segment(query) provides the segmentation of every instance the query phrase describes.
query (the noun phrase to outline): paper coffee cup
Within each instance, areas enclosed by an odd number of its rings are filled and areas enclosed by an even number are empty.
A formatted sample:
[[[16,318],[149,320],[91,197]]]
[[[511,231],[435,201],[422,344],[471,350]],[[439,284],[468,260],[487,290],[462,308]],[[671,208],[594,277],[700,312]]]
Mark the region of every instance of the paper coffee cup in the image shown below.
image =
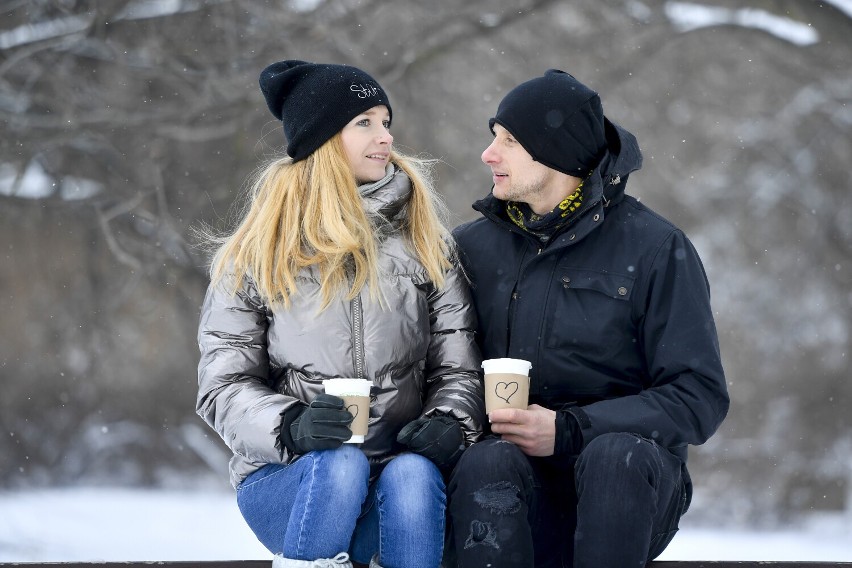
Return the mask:
[[[367,433],[370,408],[370,389],[373,383],[367,379],[347,378],[323,380],[323,385],[326,393],[342,398],[346,409],[355,417],[350,425],[353,435],[344,443],[362,443]]]
[[[529,372],[531,368],[531,363],[524,360],[508,358],[483,360],[486,413],[502,408],[511,408],[526,409],[528,405],[529,389]]]

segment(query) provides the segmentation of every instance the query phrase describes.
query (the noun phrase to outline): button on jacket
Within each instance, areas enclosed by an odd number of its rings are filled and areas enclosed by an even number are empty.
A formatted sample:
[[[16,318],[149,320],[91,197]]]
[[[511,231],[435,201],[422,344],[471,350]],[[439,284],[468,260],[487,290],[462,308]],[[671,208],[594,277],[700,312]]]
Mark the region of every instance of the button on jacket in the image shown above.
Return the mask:
[[[360,376],[373,382],[368,434],[361,448],[376,468],[403,450],[394,439],[403,425],[423,415],[444,414],[459,419],[468,445],[480,437],[484,415],[479,352],[474,340],[475,318],[466,281],[458,268],[450,271],[440,291],[429,279],[426,271],[406,245],[400,228],[412,187],[405,173],[397,172],[387,183],[361,194],[367,211],[377,224],[380,237],[380,279],[385,308],[373,301],[366,286],[352,303],[341,297],[320,313],[319,271],[306,269],[298,276],[299,291],[289,309],[274,311],[261,300],[249,276],[234,295],[228,280],[209,288],[201,312],[198,339],[201,348],[197,413],[218,432],[234,454],[231,464],[231,482],[235,487],[252,472],[268,463],[285,463],[293,458],[277,439],[282,415],[290,406],[310,401],[323,390],[322,379]]]
[[[641,167],[641,155],[634,136],[606,120],[609,152],[584,185],[584,204],[566,227],[545,242],[515,225],[506,215],[506,203],[490,195],[473,205],[483,216],[454,230],[464,265],[469,275],[480,328],[478,339],[484,358],[513,357],[532,362],[530,401],[558,411],[571,406],[581,426],[584,443],[607,432],[632,432],[656,441],[686,461],[686,445],[703,443],[714,433],[727,413],[729,402],[705,272],[696,250],[682,231],[623,191],[628,175]]]

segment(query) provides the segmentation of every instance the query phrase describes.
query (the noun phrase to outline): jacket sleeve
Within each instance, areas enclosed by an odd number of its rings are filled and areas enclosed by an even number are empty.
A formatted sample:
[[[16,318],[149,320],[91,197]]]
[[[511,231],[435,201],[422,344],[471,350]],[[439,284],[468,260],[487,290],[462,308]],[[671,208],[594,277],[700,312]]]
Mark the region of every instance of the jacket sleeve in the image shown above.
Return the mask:
[[[720,353],[718,339],[710,303],[709,285],[699,257],[693,246],[682,232],[675,230],[668,235],[652,260],[644,288],[642,312],[639,316],[639,336],[646,363],[647,377],[641,377],[651,385],[637,394],[593,403],[574,411],[582,429],[584,444],[604,432],[634,432],[669,448],[703,444],[715,432],[727,414],[729,399]]]
[[[467,446],[480,439],[485,418],[484,401],[484,392],[481,379],[481,356],[475,341],[476,317],[471,301],[469,288],[464,273],[457,267],[447,273],[445,285],[441,290],[433,290],[429,298],[429,312],[431,335],[426,365],[427,395],[423,413],[428,416],[439,414],[451,416],[461,422]]]
[[[215,430],[234,453],[258,463],[282,463],[287,459],[286,450],[278,441],[282,413],[297,403],[296,399],[277,393],[270,383],[267,343],[268,314],[256,291],[250,278],[246,277],[243,286],[233,293],[230,277],[209,287],[202,308],[198,332],[198,341],[201,354],[198,369],[198,391],[196,413]]]

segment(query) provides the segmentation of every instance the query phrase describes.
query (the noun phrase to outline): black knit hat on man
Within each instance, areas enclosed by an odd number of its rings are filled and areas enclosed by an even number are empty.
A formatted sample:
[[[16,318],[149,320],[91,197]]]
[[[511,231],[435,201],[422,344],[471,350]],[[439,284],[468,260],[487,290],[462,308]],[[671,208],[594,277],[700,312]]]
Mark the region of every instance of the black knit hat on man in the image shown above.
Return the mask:
[[[392,111],[388,96],[376,80],[360,69],[346,65],[313,63],[297,60],[287,60],[271,64],[262,71],[259,78],[260,87],[270,111],[275,118],[282,121],[287,144],[287,153],[295,162],[306,158],[343,128],[354,117],[378,105],[386,106],[392,118]]]
[[[569,74],[555,69],[550,69],[542,76],[523,83],[511,90],[500,103],[496,114],[488,123],[493,132],[494,124],[499,124],[509,131],[535,160],[551,168],[575,177],[585,178],[599,163],[607,148],[603,110],[599,95]]]

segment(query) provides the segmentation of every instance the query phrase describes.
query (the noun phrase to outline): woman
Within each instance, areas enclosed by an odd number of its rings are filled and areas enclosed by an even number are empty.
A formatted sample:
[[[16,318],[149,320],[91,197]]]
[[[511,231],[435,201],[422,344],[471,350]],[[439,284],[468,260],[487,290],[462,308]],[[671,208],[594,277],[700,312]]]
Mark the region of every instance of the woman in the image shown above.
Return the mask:
[[[257,174],[243,218],[233,234],[221,240],[211,268],[211,283],[202,310],[199,331],[200,357],[197,411],[232,449],[231,476],[242,515],[262,543],[275,554],[274,567],[353,566],[352,562],[395,568],[437,567],[442,554],[445,498],[443,474],[479,436],[484,415],[479,370],[480,359],[473,337],[475,322],[466,283],[454,259],[451,237],[438,216],[438,204],[424,163],[392,150],[391,110],[387,94],[369,74],[350,66],[284,61],[270,65],[260,75],[260,86],[272,115],[283,122],[288,156],[272,162]],[[340,398],[323,393],[322,380],[341,377],[367,378],[373,382],[368,433],[361,447],[346,443],[352,418]]]

